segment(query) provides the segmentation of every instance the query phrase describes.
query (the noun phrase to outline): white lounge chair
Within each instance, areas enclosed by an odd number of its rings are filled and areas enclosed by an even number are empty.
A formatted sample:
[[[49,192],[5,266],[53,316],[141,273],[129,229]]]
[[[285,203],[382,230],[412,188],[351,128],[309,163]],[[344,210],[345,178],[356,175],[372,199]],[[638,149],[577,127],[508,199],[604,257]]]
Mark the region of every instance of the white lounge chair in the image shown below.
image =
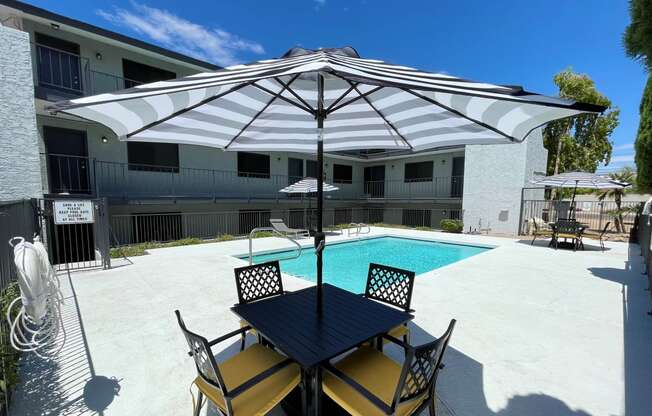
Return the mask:
[[[305,237],[310,235],[308,229],[300,229],[290,228],[285,224],[283,219],[270,219],[270,223],[275,230],[286,235],[292,235],[296,238],[301,237],[299,236]]]

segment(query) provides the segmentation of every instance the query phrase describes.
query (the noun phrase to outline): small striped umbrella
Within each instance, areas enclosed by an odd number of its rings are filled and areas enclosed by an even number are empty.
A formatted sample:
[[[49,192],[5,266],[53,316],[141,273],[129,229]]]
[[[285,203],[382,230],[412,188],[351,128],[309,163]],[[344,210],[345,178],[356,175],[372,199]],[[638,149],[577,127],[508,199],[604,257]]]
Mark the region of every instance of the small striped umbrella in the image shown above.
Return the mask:
[[[315,178],[306,177],[278,191],[284,193],[295,193],[299,194],[316,193],[318,190],[318,184]],[[339,188],[330,184],[323,182],[323,192],[329,192],[339,190]]]
[[[104,124],[114,131],[121,140],[175,143],[211,146],[230,151],[280,151],[317,153],[317,178],[323,178],[323,152],[379,149],[403,151],[416,151],[474,144],[490,144],[520,142],[533,130],[550,121],[583,113],[604,111],[605,107],[534,94],[519,87],[472,81],[440,73],[431,73],[378,60],[361,58],[353,47],[312,50],[295,47],[281,57],[175,79],[141,85],[131,89],[55,103],[47,108],[54,112],[61,111]],[[323,194],[320,180],[318,186],[318,228],[314,238],[317,249],[317,309],[321,312],[322,252],[325,242],[322,230]]]
[[[538,179],[534,179],[530,181],[532,184],[556,188],[573,188],[573,193],[571,203],[571,212],[574,214],[576,192],[578,188],[591,189],[615,189],[629,187],[631,184],[619,181],[592,173],[575,171],[573,172],[567,172],[555,175],[543,177]]]

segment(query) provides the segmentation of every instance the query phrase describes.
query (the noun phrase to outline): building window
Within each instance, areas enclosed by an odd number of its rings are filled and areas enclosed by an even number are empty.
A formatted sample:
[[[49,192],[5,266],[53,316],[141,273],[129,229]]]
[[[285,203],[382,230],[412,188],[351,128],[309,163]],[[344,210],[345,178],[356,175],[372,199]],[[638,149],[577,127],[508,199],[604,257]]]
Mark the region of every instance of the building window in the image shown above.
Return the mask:
[[[237,157],[237,161],[238,177],[270,178],[270,156],[268,155],[244,152],[238,152]]]
[[[313,160],[306,160],[306,176],[308,177],[317,178],[318,174],[318,170],[317,161]]]
[[[172,79],[176,78],[176,74],[173,72],[132,61],[124,58],[122,61],[124,81],[124,88],[131,88],[140,84]]]
[[[427,162],[406,163],[405,166],[404,182],[432,182],[433,178],[433,161],[425,161]]]
[[[333,182],[335,183],[352,184],[352,166],[347,165],[333,164]]]
[[[40,86],[51,88],[75,95],[81,95],[83,92],[82,73],[82,61],[79,55],[79,45],[74,43],[39,33],[35,33],[37,70],[38,82]]]
[[[179,167],[178,144],[162,143],[136,142],[127,142],[127,148],[128,154],[129,170],[179,173]]]
[[[425,209],[403,209],[402,214],[402,224],[407,226],[416,227],[431,227],[431,210]]]
[[[254,228],[263,227],[269,227],[270,224],[271,212],[270,210],[239,210],[239,222],[238,229],[240,235],[245,235],[250,233]]]

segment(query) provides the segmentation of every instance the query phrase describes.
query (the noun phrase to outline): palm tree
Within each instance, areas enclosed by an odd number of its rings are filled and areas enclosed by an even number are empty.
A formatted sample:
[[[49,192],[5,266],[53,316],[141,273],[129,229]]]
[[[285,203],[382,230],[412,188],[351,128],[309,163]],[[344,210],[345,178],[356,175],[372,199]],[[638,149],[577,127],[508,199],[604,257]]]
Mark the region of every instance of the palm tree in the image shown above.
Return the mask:
[[[614,189],[597,190],[598,200],[602,201],[604,200],[613,198],[616,205],[616,209],[613,213],[617,232],[622,233],[624,232],[623,220],[622,199],[625,193],[625,188],[618,188]],[[608,176],[612,179],[617,181],[632,184],[636,179],[636,175],[634,170],[628,166],[619,171],[610,173]]]

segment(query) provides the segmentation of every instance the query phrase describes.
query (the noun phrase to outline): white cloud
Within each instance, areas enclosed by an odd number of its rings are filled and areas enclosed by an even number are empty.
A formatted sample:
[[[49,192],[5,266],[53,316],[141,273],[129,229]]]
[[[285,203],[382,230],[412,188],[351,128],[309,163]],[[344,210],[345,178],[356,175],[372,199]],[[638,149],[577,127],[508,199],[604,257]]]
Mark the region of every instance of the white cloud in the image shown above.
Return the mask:
[[[630,154],[628,155],[612,156],[610,163],[629,163],[634,162],[634,154]]]
[[[633,150],[634,146],[634,144],[632,143],[627,143],[625,144],[617,145],[613,147],[613,150],[616,151],[629,150]]]
[[[135,2],[131,2],[131,9],[117,8],[110,10],[96,10],[97,14],[114,25],[132,30],[165,47],[187,55],[223,66],[239,63],[238,54],[244,52],[261,54],[265,52],[263,46],[259,43],[241,38],[233,34],[218,28],[209,28],[182,18],[165,10],[159,9]]]

